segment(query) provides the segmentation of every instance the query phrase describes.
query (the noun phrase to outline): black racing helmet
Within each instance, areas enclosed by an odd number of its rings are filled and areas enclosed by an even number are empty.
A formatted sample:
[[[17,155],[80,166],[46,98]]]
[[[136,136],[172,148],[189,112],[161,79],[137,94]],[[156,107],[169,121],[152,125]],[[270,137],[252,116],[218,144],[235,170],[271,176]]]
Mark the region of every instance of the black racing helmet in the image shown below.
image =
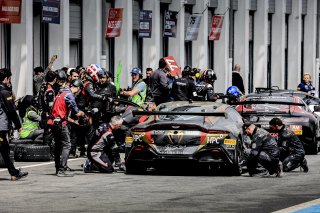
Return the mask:
[[[205,75],[204,77],[206,81],[213,81],[217,80],[217,77],[215,71],[211,69],[207,69],[209,70],[206,70]]]
[[[82,81],[79,79],[75,79],[70,82],[70,86],[79,87],[81,88],[79,89],[83,89],[84,86]]]

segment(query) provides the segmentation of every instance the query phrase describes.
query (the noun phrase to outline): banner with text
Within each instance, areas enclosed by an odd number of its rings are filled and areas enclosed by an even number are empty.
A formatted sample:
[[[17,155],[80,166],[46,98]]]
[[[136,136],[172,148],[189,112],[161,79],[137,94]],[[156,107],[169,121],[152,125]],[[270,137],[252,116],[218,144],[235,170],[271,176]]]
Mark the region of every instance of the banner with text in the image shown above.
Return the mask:
[[[60,24],[60,0],[42,0],[42,21],[43,23],[47,23]]]
[[[148,10],[142,10],[140,11],[139,26],[139,37],[146,38],[151,38],[152,30],[152,11]]]
[[[177,20],[176,15],[177,17],[178,12],[172,11],[165,11],[164,22],[164,28],[163,37],[176,37],[177,27]]]
[[[9,24],[17,24],[21,23],[21,11],[22,7],[21,6],[22,0],[0,0],[0,23]]]
[[[165,59],[167,66],[168,64],[168,67],[170,70],[172,76],[181,76],[181,72],[180,68],[176,62],[173,56],[166,56],[168,57],[164,57],[164,61]]]
[[[187,30],[185,35],[185,39],[186,41],[190,41],[197,40],[199,29],[201,21],[201,15],[192,15],[189,17]]]
[[[222,16],[213,16],[212,19],[212,25],[209,37],[209,40],[219,40],[224,17]]]
[[[121,32],[122,19],[123,9],[124,8],[110,8],[108,14],[107,25],[105,35],[106,38],[119,37]]]

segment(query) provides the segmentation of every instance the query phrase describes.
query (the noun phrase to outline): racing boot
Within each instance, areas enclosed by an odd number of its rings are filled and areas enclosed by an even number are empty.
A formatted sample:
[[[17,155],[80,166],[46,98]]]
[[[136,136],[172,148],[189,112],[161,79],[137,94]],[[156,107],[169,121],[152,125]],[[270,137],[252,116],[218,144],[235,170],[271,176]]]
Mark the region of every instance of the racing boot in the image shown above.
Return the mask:
[[[309,170],[307,163],[307,160],[304,158],[300,166],[301,166],[301,167],[303,171],[303,172],[307,173]]]

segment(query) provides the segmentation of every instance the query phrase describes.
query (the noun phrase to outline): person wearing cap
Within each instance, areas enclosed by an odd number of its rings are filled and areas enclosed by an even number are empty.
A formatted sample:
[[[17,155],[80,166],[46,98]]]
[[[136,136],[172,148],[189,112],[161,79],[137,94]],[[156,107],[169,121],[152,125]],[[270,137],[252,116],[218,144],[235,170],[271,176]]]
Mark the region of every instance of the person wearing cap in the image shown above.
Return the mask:
[[[79,94],[83,87],[83,83],[78,79],[71,81],[69,88],[65,88],[61,89],[60,94],[56,98],[52,107],[50,118],[48,120],[48,125],[52,125],[52,130],[55,143],[55,159],[56,175],[59,177],[69,177],[74,175],[72,174],[68,174],[69,167],[67,166],[67,162],[69,155],[71,146],[69,129],[67,124],[69,122],[73,123],[78,121],[73,120],[68,117],[70,111],[74,112],[77,117],[84,116],[84,112],[79,109],[75,100],[75,96]]]
[[[142,77],[142,72],[140,68],[134,67],[131,72],[132,80],[132,90],[128,91],[121,90],[120,95],[123,95],[130,98],[128,99],[140,106],[145,101],[147,92],[147,86],[143,80]]]
[[[259,163],[263,167],[269,172],[263,175],[274,175],[277,177],[281,177],[281,169],[279,163],[280,155],[280,151],[277,145],[275,138],[271,136],[271,134],[264,129],[258,127],[250,122],[246,122],[243,126],[243,131],[251,140],[250,148],[245,148],[245,155],[247,158],[247,165],[248,171],[250,176],[257,174],[257,167]]]
[[[302,143],[298,137],[298,136],[294,134],[292,130],[285,126],[280,118],[274,118],[269,121],[269,122],[271,129],[276,131],[278,134],[278,145],[280,149],[280,161],[282,161],[283,169],[284,172],[288,172],[293,170],[301,166],[304,172],[308,172],[309,171],[307,163],[307,161],[305,158],[305,151]]]

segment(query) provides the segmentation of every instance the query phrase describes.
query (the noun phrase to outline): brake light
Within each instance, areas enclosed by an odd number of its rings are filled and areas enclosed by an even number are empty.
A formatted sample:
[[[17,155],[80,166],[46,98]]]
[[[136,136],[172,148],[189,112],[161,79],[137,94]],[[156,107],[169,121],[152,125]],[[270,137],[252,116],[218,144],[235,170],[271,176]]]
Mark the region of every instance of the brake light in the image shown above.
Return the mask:
[[[142,149],[142,147],[140,146],[136,147],[133,149],[136,151],[141,151]]]
[[[214,149],[210,151],[216,153],[219,152],[221,151],[219,149]]]

